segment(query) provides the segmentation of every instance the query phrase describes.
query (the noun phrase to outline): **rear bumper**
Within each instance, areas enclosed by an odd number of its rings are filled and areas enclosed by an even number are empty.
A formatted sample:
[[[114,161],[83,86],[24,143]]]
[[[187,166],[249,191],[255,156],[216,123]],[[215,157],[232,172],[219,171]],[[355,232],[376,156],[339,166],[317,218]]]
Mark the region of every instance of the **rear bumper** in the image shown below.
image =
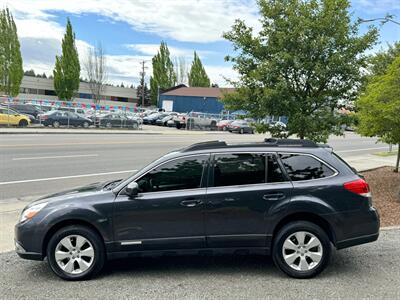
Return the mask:
[[[337,249],[341,249],[366,243],[372,242],[377,240],[379,236],[380,220],[377,210],[373,207],[369,207],[368,210],[362,210],[331,215],[328,218],[335,229],[335,245]]]
[[[379,232],[373,234],[362,236],[349,239],[340,241],[341,242],[337,242],[336,247],[337,249],[341,249],[354,246],[363,244],[375,241],[377,240],[379,236]]]

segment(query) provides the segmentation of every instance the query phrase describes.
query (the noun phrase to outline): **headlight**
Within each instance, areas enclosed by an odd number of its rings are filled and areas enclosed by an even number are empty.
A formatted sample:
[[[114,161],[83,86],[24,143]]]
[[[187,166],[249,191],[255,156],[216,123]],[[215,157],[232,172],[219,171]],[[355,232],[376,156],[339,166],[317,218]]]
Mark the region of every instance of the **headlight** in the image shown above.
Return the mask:
[[[42,203],[34,205],[22,211],[20,218],[20,222],[24,222],[25,220],[29,220],[33,218],[37,213],[47,205],[47,202],[43,203]]]

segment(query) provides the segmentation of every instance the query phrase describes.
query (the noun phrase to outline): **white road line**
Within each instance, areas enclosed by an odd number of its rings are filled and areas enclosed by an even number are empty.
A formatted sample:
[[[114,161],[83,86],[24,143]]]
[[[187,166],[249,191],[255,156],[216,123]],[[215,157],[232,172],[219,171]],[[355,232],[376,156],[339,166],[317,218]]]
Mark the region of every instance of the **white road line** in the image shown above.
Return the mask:
[[[365,148],[359,149],[343,150],[336,150],[333,152],[337,153],[341,153],[354,152],[364,151],[373,150],[385,149],[389,149],[389,147],[387,146],[385,147],[381,147]],[[393,148],[395,148],[394,146]]]
[[[77,178],[88,177],[92,177],[99,176],[116,174],[129,173],[133,173],[139,170],[127,170],[125,171],[119,171],[111,172],[99,173],[87,174],[75,175],[59,177],[45,178],[34,179],[24,180],[14,181],[4,182],[0,182],[0,185],[7,185],[25,183],[37,182],[46,181],[61,180],[66,179]]]
[[[84,154],[80,155],[73,155],[55,156],[51,156],[33,157],[28,157],[12,158],[13,161],[26,160],[32,160],[49,159],[68,158],[88,157],[95,157],[100,156],[97,154]]]

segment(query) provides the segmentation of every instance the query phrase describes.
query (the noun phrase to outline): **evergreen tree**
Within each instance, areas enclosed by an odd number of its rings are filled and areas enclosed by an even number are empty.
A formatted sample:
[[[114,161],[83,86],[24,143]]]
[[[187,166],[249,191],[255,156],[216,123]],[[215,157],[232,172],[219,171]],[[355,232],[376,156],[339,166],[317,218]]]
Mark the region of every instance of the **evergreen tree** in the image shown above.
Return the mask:
[[[139,84],[136,89],[136,93],[138,100],[138,104],[141,105],[146,106],[150,105],[150,92],[148,88],[147,83],[144,82],[144,79],[141,79]]]
[[[6,95],[17,96],[19,93],[20,86],[23,76],[22,58],[20,50],[20,44],[18,39],[17,30],[13,17],[7,8],[0,11],[0,91],[4,92]]]
[[[176,76],[173,64],[170,57],[170,53],[166,43],[162,41],[158,52],[152,59],[153,75],[150,79],[151,99],[151,104],[156,105],[158,97],[158,89],[163,90],[172,87],[176,84]]]
[[[72,26],[69,19],[67,21],[66,32],[62,41],[62,56],[56,56],[55,68],[53,72],[54,76],[54,85],[55,91],[59,99],[66,100],[71,100],[73,97],[75,92],[79,89],[80,75],[80,66],[78,54],[77,49],[75,43],[75,34],[73,33]]]
[[[26,76],[30,76],[35,77],[36,75],[33,69],[29,70],[28,70],[24,72],[25,77]]]
[[[210,87],[210,80],[203,66],[201,61],[196,52],[194,52],[194,57],[188,77],[189,77],[189,86],[194,87]]]

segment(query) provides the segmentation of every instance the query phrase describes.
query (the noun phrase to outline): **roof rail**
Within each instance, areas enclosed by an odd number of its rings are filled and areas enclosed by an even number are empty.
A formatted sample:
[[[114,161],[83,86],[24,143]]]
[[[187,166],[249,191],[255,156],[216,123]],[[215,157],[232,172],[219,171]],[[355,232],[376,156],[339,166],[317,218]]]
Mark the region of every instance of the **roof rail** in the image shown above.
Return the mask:
[[[200,150],[215,148],[219,148],[226,147],[227,145],[225,141],[221,141],[215,140],[216,141],[211,141],[196,143],[191,145],[187,147],[182,149],[182,152],[186,152]]]
[[[315,148],[320,147],[316,143],[310,140],[294,139],[281,139],[271,138],[267,138],[263,141],[267,144],[273,146],[295,147],[300,147]]]

